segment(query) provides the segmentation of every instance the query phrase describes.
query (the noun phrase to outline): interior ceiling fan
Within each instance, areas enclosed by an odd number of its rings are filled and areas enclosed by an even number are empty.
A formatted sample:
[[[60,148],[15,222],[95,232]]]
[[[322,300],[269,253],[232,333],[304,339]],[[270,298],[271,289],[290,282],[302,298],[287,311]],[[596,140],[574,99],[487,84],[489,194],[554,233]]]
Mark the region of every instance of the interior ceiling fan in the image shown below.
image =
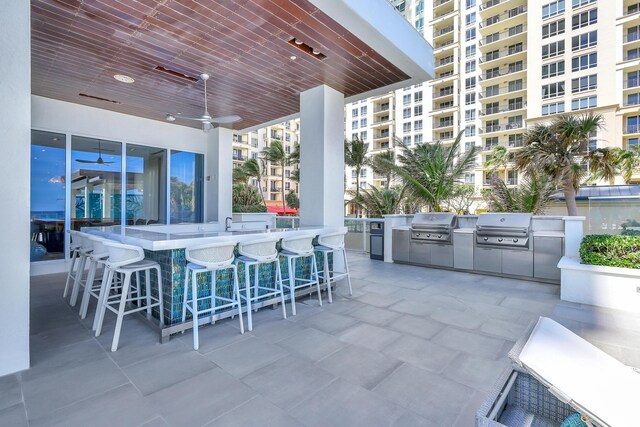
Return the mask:
[[[202,123],[202,130],[206,132],[210,131],[215,124],[227,124],[235,122],[241,119],[241,117],[237,115],[233,115],[217,117],[211,117],[208,111],[207,96],[207,81],[210,76],[204,73],[199,75],[204,84],[204,112],[202,116],[198,117],[187,117],[183,116],[179,113],[174,114],[168,113],[165,118],[167,121],[172,122],[179,118],[187,120],[198,121]]]
[[[94,164],[102,165],[105,164],[110,164],[115,162],[111,161],[104,161],[102,157],[101,141],[99,139],[98,141],[98,158],[94,160],[78,159],[75,160],[76,162]]]

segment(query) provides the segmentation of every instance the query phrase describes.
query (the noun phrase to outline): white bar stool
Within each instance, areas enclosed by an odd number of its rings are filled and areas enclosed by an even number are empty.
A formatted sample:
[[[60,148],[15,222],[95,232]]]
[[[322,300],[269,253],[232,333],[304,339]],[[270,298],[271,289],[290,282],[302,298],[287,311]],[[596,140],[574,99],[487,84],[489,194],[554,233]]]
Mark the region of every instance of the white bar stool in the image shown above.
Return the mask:
[[[330,303],[332,303],[331,281],[339,280],[345,277],[347,278],[349,289],[349,294],[352,295],[352,288],[348,266],[344,239],[346,232],[333,232],[329,233],[321,234],[318,237],[318,245],[314,249],[323,253],[323,270],[320,276],[327,285],[328,298]],[[345,272],[338,272],[329,269],[328,254],[334,254],[334,266],[335,264],[335,254],[340,252],[343,255]]]
[[[100,336],[106,310],[108,309],[117,315],[111,351],[117,351],[123,316],[144,310],[148,311],[146,317],[151,318],[153,307],[159,307],[159,323],[161,328],[164,324],[162,275],[160,265],[154,261],[145,259],[144,251],[141,247],[108,241],[103,241],[110,255],[105,263],[107,277],[101,290],[98,305],[98,318],[95,336]],[[146,295],[140,296],[141,283],[137,280],[136,297],[131,291],[131,277],[133,273],[137,273],[145,271]],[[111,291],[114,284],[114,275],[118,273],[122,275],[122,286],[120,294],[111,295]],[[151,278],[150,271],[155,270],[157,274],[158,298],[152,296],[150,282]],[[138,305],[125,312],[127,302],[136,302]],[[146,299],[146,304],[142,306],[140,304]]]
[[[322,306],[321,292],[317,264],[315,256],[313,243],[314,235],[298,235],[296,236],[283,238],[281,242],[281,247],[280,256],[287,258],[288,270],[288,284],[283,284],[289,291],[292,310],[292,314],[296,316],[295,295],[295,290],[301,288],[316,285],[318,297],[319,305]],[[309,278],[299,278],[295,276],[295,269],[296,260],[302,258],[311,258],[311,265]]]
[[[217,310],[232,309],[237,309],[240,325],[240,332],[244,335],[244,326],[242,318],[242,310],[238,282],[237,267],[234,263],[235,258],[234,253],[236,243],[223,242],[223,243],[201,245],[186,248],[186,258],[188,262],[185,271],[185,278],[183,294],[182,322],[185,322],[187,310],[192,314],[193,328],[194,350],[198,350],[199,346],[198,330],[199,322],[199,314],[210,313],[211,323],[215,323],[214,317]],[[216,288],[216,272],[225,270],[232,270],[233,278],[233,288],[231,298],[218,296]],[[211,288],[210,295],[198,296],[197,274],[206,274],[211,273]],[[198,309],[198,301],[210,300],[210,308]],[[192,288],[191,299],[188,298],[188,289],[189,277],[191,277]],[[217,306],[218,301],[223,303]]]
[[[84,288],[87,282],[83,279],[85,267],[93,248],[91,242],[88,238],[88,234],[82,232],[74,231],[72,235],[75,241],[77,241],[80,246],[77,250],[78,252],[77,267],[75,271],[72,292],[71,291],[70,306],[76,306],[77,298],[79,293],[80,287]]]
[[[78,232],[74,230],[67,230],[68,234],[69,232],[70,239],[71,261],[68,274],[66,281],[65,287],[63,293],[63,298],[66,298],[69,292],[72,287],[72,282],[75,282],[75,277],[77,273],[78,261],[79,261],[81,244],[80,239],[77,235]]]
[[[83,320],[86,316],[91,296],[98,297],[101,287],[101,280],[96,286],[96,272],[99,265],[104,267],[105,262],[109,255],[107,248],[101,242],[105,239],[92,235],[87,235],[85,238],[85,242],[89,244],[92,250],[89,254],[89,268],[80,307],[80,315]],[[104,275],[104,268],[103,270],[103,277]]]
[[[243,262],[245,269],[245,295],[240,294],[240,298],[245,300],[248,326],[248,330],[252,332],[252,302],[280,295],[281,300],[283,316],[286,320],[286,311],[281,270],[279,262],[278,251],[276,247],[278,239],[268,239],[260,239],[238,243],[238,249],[239,255],[237,262]],[[274,288],[259,285],[259,267],[266,264],[275,264],[276,274]],[[250,266],[254,266],[254,282],[252,287],[250,270]]]

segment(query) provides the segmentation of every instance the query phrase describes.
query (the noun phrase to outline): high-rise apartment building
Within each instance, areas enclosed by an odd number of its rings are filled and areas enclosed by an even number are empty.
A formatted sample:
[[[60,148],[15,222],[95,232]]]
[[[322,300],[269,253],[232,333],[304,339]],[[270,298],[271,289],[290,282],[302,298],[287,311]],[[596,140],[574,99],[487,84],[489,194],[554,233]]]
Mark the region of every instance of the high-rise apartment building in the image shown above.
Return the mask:
[[[393,135],[410,145],[432,141],[452,142],[460,131],[464,131],[461,150],[478,147],[476,168],[464,177],[465,182],[475,184],[479,190],[488,184],[489,173],[484,166],[496,144],[504,146],[510,154],[522,147],[525,127],[548,120],[559,113],[580,113],[591,111],[604,116],[604,128],[590,141],[590,148],[637,146],[640,136],[640,3],[636,0],[561,0],[537,2],[522,0],[435,0],[427,3],[421,0],[389,0],[434,47],[434,79],[426,83],[346,106],[346,138],[360,137],[368,143],[371,154],[393,147]],[[361,175],[361,187],[380,186],[385,182],[366,168]],[[518,185],[519,178],[512,162],[500,174],[508,185]],[[347,168],[347,187],[355,186],[355,173]]]
[[[297,119],[266,127],[246,134],[235,134],[233,142],[233,156],[234,168],[239,167],[250,158],[257,159],[262,166],[261,153],[264,148],[270,146],[272,142],[279,141],[287,154],[291,154],[295,148],[295,145],[300,143],[299,132],[299,119]],[[299,195],[299,183],[292,178],[299,166],[295,165],[283,167],[266,161],[263,168],[262,189],[267,206],[272,206],[276,209],[282,209],[282,177],[284,174],[284,189],[285,196],[292,191]],[[254,186],[258,186],[257,179],[253,178],[248,182]]]

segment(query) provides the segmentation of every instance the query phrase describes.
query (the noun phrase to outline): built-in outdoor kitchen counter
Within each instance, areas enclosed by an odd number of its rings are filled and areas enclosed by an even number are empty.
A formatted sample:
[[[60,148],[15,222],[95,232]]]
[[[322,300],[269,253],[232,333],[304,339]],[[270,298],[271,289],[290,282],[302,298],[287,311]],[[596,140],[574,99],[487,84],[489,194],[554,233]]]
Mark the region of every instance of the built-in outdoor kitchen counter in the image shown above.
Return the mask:
[[[560,269],[556,266],[564,254],[565,222],[568,217],[556,216],[533,216],[526,214],[492,213],[476,215],[453,215],[449,213],[421,213],[413,216],[410,225],[392,227],[392,257],[394,262],[457,270],[556,283],[560,283]]]
[[[186,323],[182,323],[182,306],[184,287],[184,275],[187,262],[185,256],[185,248],[202,244],[224,242],[238,242],[264,238],[272,238],[279,239],[299,233],[318,235],[325,232],[346,231],[345,227],[330,227],[314,226],[285,229],[264,228],[260,229],[242,229],[242,223],[234,223],[231,230],[225,232],[224,225],[212,223],[204,224],[153,225],[139,226],[84,227],[82,231],[123,243],[142,247],[147,258],[157,261],[161,267],[163,284],[164,322],[165,326],[161,333],[162,340],[166,342],[171,334],[190,328],[192,324],[190,318]],[[230,271],[219,271],[216,276],[216,289],[218,295],[228,295],[233,285]],[[275,272],[272,265],[261,265],[258,274],[261,285],[274,284]],[[212,281],[209,274],[202,274],[198,276],[198,293],[209,294]],[[296,264],[296,275],[308,274],[310,263],[302,258]],[[280,298],[254,303],[254,307],[261,307],[278,303]],[[238,273],[240,287],[244,287],[244,264],[240,263]],[[288,271],[284,258],[281,262],[283,279],[288,279]],[[322,251],[317,251],[319,270],[323,268]],[[216,314],[215,319],[231,316],[232,311]],[[156,275],[151,275],[152,289],[157,289],[155,285]],[[160,314],[155,308],[153,314],[157,319]],[[332,256],[329,254],[329,261],[332,266]],[[145,278],[143,274],[140,279],[144,282]],[[208,321],[206,317],[201,322]]]

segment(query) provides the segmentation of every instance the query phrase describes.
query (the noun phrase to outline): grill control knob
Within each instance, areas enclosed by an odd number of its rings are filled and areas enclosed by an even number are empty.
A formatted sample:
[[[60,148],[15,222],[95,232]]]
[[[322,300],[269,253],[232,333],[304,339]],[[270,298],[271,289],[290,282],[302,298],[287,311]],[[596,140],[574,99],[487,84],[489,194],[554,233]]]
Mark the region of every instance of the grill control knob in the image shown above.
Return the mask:
[[[516,243],[520,240],[516,238],[517,239],[513,239],[513,242]]]
[[[421,234],[420,233],[416,233],[416,237],[420,237]]]
[[[430,236],[431,238],[431,234],[427,234],[428,239]]]
[[[442,238],[442,235],[440,234],[436,237],[441,238]]]
[[[484,237],[484,241],[488,241],[488,237]]]
[[[502,242],[503,240],[503,238],[498,238],[498,242]]]

